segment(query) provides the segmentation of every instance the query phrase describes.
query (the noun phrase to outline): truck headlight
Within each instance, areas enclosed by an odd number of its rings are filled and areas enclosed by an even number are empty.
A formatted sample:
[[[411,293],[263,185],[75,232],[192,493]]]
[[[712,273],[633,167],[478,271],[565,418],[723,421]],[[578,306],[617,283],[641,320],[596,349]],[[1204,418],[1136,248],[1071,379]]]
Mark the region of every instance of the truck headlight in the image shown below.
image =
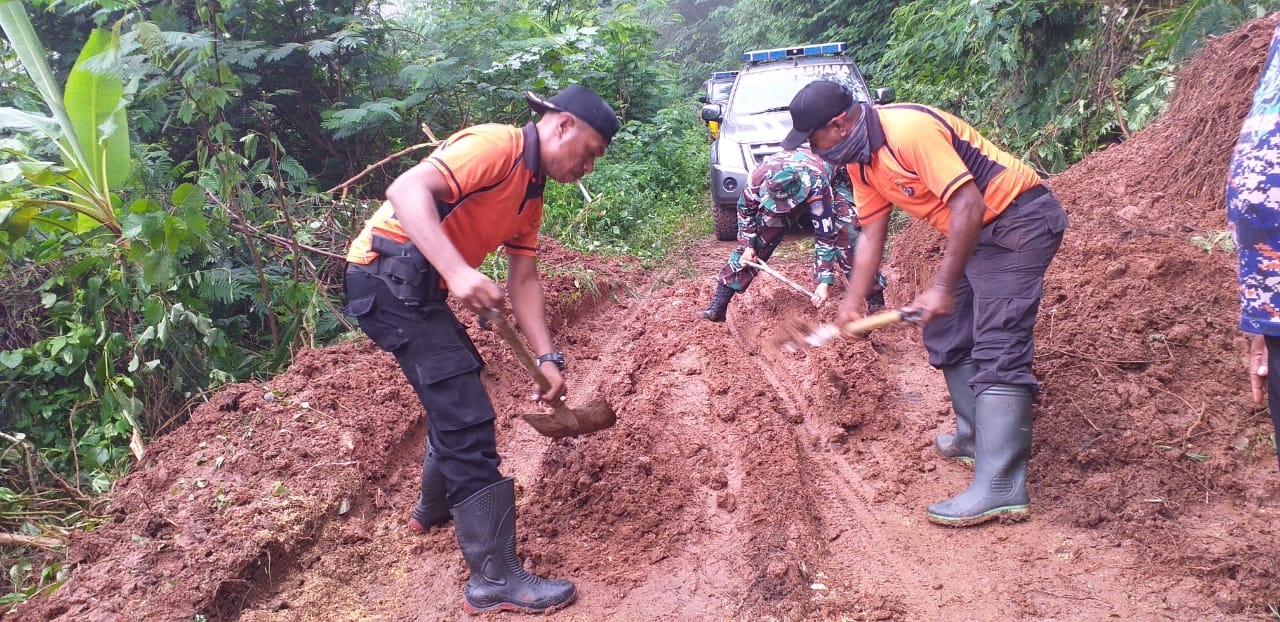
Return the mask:
[[[739,144],[730,140],[726,140],[722,137],[716,144],[717,148],[716,163],[723,172],[737,172],[745,174],[748,170],[742,152],[742,146]]]

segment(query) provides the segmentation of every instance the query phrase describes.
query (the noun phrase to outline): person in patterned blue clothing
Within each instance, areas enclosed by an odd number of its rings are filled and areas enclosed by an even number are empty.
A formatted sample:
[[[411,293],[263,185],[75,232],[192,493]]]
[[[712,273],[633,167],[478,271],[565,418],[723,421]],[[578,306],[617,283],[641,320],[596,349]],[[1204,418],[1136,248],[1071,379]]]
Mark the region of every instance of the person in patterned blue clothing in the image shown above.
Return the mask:
[[[847,175],[843,170],[835,170],[805,147],[770,155],[753,171],[738,203],[738,246],[717,277],[717,288],[708,308],[697,313],[699,317],[714,322],[725,322],[727,308],[733,296],[747,289],[758,271],[744,263],[768,260],[781,243],[788,228],[807,213],[812,223],[815,243],[813,277],[816,287],[811,300],[816,307],[826,301],[837,270],[848,276],[858,229],[857,220],[852,208],[852,194]],[[867,297],[869,304],[883,306],[883,277],[879,288]]]
[[[1268,370],[1280,363],[1280,57],[1280,25],[1277,25],[1251,109],[1243,124],[1228,172],[1226,200],[1228,220],[1238,254],[1241,318],[1239,326],[1248,339],[1248,373],[1255,403],[1260,403],[1265,392],[1274,429],[1280,432],[1280,374],[1269,374]]]

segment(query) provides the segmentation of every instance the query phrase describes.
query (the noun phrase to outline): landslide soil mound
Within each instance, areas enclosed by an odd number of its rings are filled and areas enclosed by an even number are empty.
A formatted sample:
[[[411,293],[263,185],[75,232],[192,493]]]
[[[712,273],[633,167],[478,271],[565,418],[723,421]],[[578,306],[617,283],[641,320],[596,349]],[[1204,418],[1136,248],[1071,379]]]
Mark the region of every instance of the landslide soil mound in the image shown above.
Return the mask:
[[[927,367],[917,328],[902,325],[795,354],[768,347],[777,325],[788,317],[830,321],[834,304],[817,311],[792,291],[763,276],[733,302],[725,325],[694,320],[731,246],[705,241],[655,272],[612,259],[579,256],[551,245],[542,260],[553,331],[570,360],[571,401],[607,398],[620,416],[614,429],[556,442],[537,435],[513,415],[537,410],[526,400],[532,384],[499,338],[459,311],[487,362],[484,375],[495,404],[504,471],[517,479],[520,550],[530,571],[577,581],[579,601],[553,617],[563,620],[867,620],[875,619],[1200,620],[1261,619],[1280,596],[1273,562],[1280,488],[1267,415],[1248,399],[1236,327],[1233,255],[1206,244],[1226,229],[1221,195],[1227,160],[1259,74],[1275,19],[1270,17],[1211,43],[1179,76],[1177,98],[1160,122],[1049,181],[1073,222],[1048,279],[1037,332],[1036,372],[1042,381],[1029,479],[1035,518],[1025,523],[951,531],[923,521],[923,507],[964,490],[972,472],[938,458],[931,443],[952,417],[940,375]],[[404,522],[417,493],[426,415],[391,358],[357,335],[344,344],[301,352],[289,372],[268,382],[228,386],[175,431],[155,441],[137,468],[112,491],[112,522],[75,538],[66,563],[71,576],[61,590],[20,607],[12,620],[454,620],[463,618],[459,600],[466,573],[449,525],[418,536]],[[907,303],[935,269],[941,241],[928,230],[913,226],[896,240],[889,266],[891,303]],[[796,278],[805,273],[811,245],[788,242],[771,264]]]

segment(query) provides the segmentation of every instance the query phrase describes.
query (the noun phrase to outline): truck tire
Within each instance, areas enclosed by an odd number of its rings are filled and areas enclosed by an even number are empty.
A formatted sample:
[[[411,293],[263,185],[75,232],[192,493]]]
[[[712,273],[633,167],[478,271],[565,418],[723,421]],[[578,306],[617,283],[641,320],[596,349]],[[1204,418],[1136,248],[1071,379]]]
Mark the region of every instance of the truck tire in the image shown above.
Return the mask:
[[[717,240],[722,241],[726,241],[735,240],[737,236],[737,214],[736,207],[733,209],[727,209],[718,205],[712,205],[714,234]]]

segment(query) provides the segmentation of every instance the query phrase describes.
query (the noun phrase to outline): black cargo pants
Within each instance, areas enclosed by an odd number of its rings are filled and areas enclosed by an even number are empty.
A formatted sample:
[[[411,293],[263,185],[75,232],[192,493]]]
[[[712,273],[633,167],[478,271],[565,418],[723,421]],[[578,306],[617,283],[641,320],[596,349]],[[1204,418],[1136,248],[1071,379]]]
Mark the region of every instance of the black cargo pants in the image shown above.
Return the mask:
[[[1044,275],[1059,247],[1068,224],[1066,215],[1057,199],[1041,185],[1022,194],[1005,212],[982,228],[974,255],[970,257],[962,277],[955,286],[953,313],[930,322],[923,328],[923,337],[931,365],[939,368],[959,364],[971,358],[979,369],[969,384],[977,396],[995,383],[1027,386],[1034,392],[1038,391],[1038,384],[1032,372],[1034,349],[1034,326],[1043,291]]]
[[[348,266],[345,287],[349,303],[343,312],[357,319],[361,328],[379,348],[393,354],[427,412],[427,431],[451,504],[456,505],[487,486],[501,479],[494,427],[495,412],[479,376],[484,363],[465,330],[445,302],[447,291],[438,288],[439,278],[427,279],[429,285],[420,289],[422,296],[408,304],[394,296],[382,278],[362,268]]]

